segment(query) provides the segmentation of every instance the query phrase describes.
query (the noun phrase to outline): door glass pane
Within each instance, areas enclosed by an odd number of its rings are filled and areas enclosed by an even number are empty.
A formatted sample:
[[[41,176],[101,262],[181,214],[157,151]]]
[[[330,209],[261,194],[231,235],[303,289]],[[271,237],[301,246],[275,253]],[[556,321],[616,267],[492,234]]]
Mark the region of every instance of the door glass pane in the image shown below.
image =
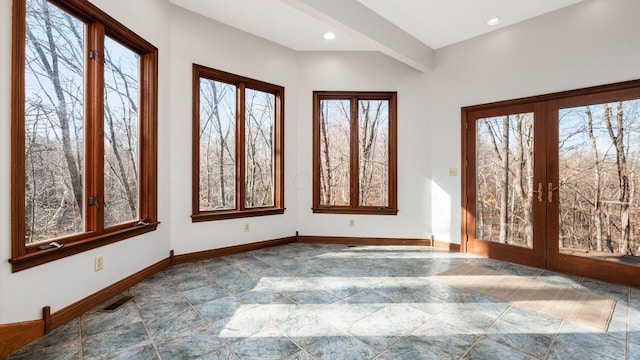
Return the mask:
[[[344,206],[350,204],[350,100],[320,100],[320,204],[327,206]]]
[[[524,247],[532,248],[532,208],[534,196],[533,179],[533,113],[524,113],[504,116],[477,119],[476,127],[476,238],[489,241]]]
[[[46,1],[40,0],[27,0],[26,5],[25,84],[25,178],[25,240],[27,244],[59,237],[84,232],[84,184],[84,50],[85,34],[83,22]]]
[[[245,94],[246,109],[245,114],[245,166],[246,170],[245,181],[245,208],[267,207],[274,205],[274,149],[275,95],[251,89],[246,89]]]
[[[358,116],[359,132],[359,205],[366,206],[387,207],[388,203],[389,159],[388,154],[389,146],[388,142],[389,136],[388,132],[389,110],[387,100],[362,100],[358,102],[359,108]]]
[[[104,99],[104,217],[104,226],[109,226],[138,219],[138,196],[139,142],[138,138],[139,70],[140,60],[138,54],[116,42],[110,38],[106,36],[104,47]]]
[[[562,109],[559,113],[559,209],[559,246],[562,253],[634,264],[640,264],[637,257],[640,240],[640,212],[637,187],[639,178],[640,160],[640,100],[627,101]]]
[[[199,207],[201,211],[235,209],[235,150],[236,102],[236,86],[229,84],[208,79],[200,78],[200,142],[199,187],[200,191],[199,198]]]

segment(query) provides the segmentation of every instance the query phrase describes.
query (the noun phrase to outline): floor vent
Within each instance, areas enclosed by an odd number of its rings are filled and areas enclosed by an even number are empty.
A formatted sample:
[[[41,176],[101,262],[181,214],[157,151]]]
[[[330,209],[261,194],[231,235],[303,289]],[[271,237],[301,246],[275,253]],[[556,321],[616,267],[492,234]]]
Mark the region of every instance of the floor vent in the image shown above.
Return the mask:
[[[125,304],[133,299],[133,296],[123,296],[123,297],[119,299],[102,309],[101,311],[106,312],[112,312],[118,309]]]

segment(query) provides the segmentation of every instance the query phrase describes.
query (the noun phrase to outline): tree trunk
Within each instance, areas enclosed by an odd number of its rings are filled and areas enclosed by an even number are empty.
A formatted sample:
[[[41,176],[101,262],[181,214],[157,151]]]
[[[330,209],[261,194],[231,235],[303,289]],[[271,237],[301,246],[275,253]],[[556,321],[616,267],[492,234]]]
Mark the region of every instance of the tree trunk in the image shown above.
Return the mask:
[[[323,191],[324,195],[323,204],[326,205],[331,205],[332,195],[331,193],[332,189],[331,182],[332,184],[332,178],[331,161],[329,151],[329,144],[327,124],[326,104],[323,104],[321,101],[322,107],[320,114],[320,120],[321,140],[324,145],[323,157],[324,163],[324,168],[322,165],[320,168],[321,174],[320,174],[324,181],[322,182],[323,186]]]
[[[47,50],[51,58],[50,63],[45,51],[42,46],[35,37],[29,28],[28,23],[26,28],[27,36],[33,44],[38,55],[42,63],[53,86],[57,101],[56,112],[60,124],[60,128],[62,136],[62,148],[67,169],[70,177],[74,199],[81,215],[84,209],[83,202],[83,197],[82,170],[79,162],[74,158],[70,133],[69,124],[71,120],[68,112],[66,99],[63,87],[60,80],[59,63],[59,55],[53,32],[54,25],[52,23],[48,8],[46,5],[42,7],[48,43],[47,44]]]
[[[126,172],[124,168],[123,161],[118,146],[117,138],[113,124],[112,114],[107,110],[105,113],[105,118],[110,138],[109,138],[112,145],[118,168],[119,177],[126,195],[131,217],[133,219],[137,219],[137,199],[134,195]]]
[[[602,234],[602,224],[601,191],[601,174],[598,150],[597,147],[596,138],[593,131],[593,119],[591,110],[589,106],[586,107],[587,122],[592,152],[594,160],[594,197],[593,204],[594,214],[593,216],[595,229],[596,249],[598,251],[603,251]]]
[[[524,225],[524,242],[528,247],[532,247],[532,209],[533,189],[531,181],[532,177],[532,168],[531,164],[532,156],[532,150],[529,146],[529,143],[524,140],[528,140],[530,136],[531,126],[520,113],[516,117],[516,143],[517,149],[515,163],[515,178],[516,192],[519,202],[522,206]]]
[[[508,206],[509,184],[509,116],[504,116],[503,121],[502,146],[502,175],[503,173],[500,209],[500,232],[499,239],[501,243],[508,243]]]
[[[629,204],[630,196],[628,176],[627,165],[624,146],[624,141],[623,112],[622,103],[618,102],[617,106],[616,121],[616,128],[617,134],[614,134],[612,123],[612,109],[605,103],[605,120],[610,137],[615,146],[616,152],[616,163],[618,172],[619,186],[619,200],[621,207],[621,228],[620,226],[621,235],[619,252],[623,255],[631,254],[629,239]]]

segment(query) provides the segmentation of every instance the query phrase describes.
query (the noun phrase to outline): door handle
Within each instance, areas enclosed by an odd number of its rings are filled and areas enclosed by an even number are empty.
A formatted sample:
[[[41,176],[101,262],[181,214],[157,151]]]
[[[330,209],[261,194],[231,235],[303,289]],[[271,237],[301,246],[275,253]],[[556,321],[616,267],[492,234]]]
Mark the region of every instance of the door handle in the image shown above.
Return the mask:
[[[538,193],[538,200],[539,202],[543,202],[543,185],[540,181],[538,185],[538,189],[537,191],[533,191]]]
[[[553,188],[553,184],[552,183],[548,183],[548,202],[552,202],[553,191],[560,189],[558,188]]]

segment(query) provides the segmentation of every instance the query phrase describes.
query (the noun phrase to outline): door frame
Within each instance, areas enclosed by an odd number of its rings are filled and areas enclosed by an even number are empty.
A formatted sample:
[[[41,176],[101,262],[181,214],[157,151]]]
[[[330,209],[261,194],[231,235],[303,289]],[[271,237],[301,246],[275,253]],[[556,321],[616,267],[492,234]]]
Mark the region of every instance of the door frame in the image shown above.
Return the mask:
[[[624,98],[640,98],[640,79],[629,81],[580,89],[465,107],[461,109],[461,252],[470,252],[482,256],[599,280],[631,286],[640,287],[640,267],[628,266],[560,253],[557,239],[558,233],[558,220],[551,218],[558,212],[559,201],[554,201],[545,205],[543,217],[534,205],[534,219],[545,219],[545,232],[537,242],[534,228],[534,250],[507,245],[482,241],[469,240],[475,230],[475,178],[471,179],[475,165],[475,149],[469,146],[472,140],[475,145],[475,120],[486,114],[498,114],[502,115],[513,114],[512,110],[534,108],[534,139],[537,134],[544,134],[543,139],[538,139],[544,146],[543,150],[534,146],[534,183],[543,182],[546,191],[548,182],[558,185],[559,171],[557,164],[558,148],[553,145],[558,139],[558,109],[567,107],[614,101]],[[537,115],[543,113],[545,119],[536,122]],[[539,169],[539,160],[544,160],[544,169]],[[547,193],[543,200],[547,203]]]
[[[467,137],[466,141],[470,144],[476,144],[476,125],[478,119],[525,113],[532,113],[534,117],[533,122],[534,145],[533,164],[533,184],[543,183],[545,178],[544,158],[545,130],[543,121],[535,121],[537,117],[542,117],[545,109],[542,103],[527,103],[525,104],[509,105],[501,107],[495,107],[469,111],[465,114],[467,121],[464,126]],[[540,229],[532,227],[532,248],[523,247],[476,239],[473,232],[466,233],[466,245],[469,252],[501,260],[509,261],[528,266],[545,267],[545,249],[544,234],[538,234]],[[465,205],[475,207],[476,202],[475,193],[476,180],[469,177],[473,175],[473,171],[464,171],[463,176],[466,181]],[[532,206],[532,224],[545,219],[545,202],[539,202],[537,196],[534,196]],[[474,169],[476,165],[476,158],[474,148],[468,146],[464,170]],[[468,229],[475,229],[475,216],[466,216],[466,225]]]

